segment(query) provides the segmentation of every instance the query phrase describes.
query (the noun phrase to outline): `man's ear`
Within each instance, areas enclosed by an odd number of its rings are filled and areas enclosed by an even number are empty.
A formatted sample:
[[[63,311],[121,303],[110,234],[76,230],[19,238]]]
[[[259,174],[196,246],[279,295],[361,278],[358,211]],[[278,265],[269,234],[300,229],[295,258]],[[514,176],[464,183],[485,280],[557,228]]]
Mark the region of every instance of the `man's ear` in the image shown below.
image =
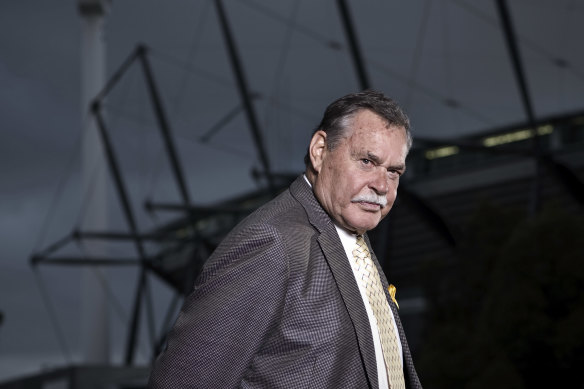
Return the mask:
[[[327,135],[325,131],[319,130],[313,136],[310,143],[309,148],[309,155],[312,165],[313,169],[318,173],[321,171],[322,165],[326,152],[326,139]]]

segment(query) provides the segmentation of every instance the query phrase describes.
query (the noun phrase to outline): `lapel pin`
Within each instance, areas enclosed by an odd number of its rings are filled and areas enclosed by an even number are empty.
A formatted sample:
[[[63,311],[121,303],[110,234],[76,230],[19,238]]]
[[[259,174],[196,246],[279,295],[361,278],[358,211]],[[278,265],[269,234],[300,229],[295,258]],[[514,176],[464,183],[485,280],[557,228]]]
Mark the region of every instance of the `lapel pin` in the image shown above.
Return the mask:
[[[392,284],[391,283],[388,287],[388,291],[390,295],[393,302],[394,302],[398,309],[399,309],[399,305],[395,297],[396,293],[396,287]]]

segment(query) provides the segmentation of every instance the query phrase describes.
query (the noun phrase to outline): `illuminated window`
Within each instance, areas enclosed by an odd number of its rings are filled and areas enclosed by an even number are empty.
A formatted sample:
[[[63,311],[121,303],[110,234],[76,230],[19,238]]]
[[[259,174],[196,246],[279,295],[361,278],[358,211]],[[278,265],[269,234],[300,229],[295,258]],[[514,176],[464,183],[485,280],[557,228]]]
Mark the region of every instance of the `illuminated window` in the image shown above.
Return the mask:
[[[435,149],[427,150],[425,153],[425,157],[430,160],[438,158],[441,158],[453,155],[459,153],[459,148],[456,146],[444,146],[446,147],[442,147]]]
[[[525,140],[533,137],[533,131],[530,129],[522,129],[516,131],[498,135],[488,137],[483,139],[483,145],[486,147],[491,147],[514,142]],[[553,126],[548,124],[537,127],[537,133],[539,136],[551,134],[553,131]]]

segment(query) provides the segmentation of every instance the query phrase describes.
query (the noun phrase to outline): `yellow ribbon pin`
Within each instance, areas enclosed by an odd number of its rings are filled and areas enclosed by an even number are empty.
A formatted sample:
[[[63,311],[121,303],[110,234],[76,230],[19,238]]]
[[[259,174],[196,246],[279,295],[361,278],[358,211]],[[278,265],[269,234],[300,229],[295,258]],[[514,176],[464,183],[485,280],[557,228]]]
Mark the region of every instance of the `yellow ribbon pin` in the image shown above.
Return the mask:
[[[392,284],[391,283],[388,287],[388,291],[390,295],[392,300],[396,305],[399,310],[399,305],[395,297],[396,293],[396,287]]]

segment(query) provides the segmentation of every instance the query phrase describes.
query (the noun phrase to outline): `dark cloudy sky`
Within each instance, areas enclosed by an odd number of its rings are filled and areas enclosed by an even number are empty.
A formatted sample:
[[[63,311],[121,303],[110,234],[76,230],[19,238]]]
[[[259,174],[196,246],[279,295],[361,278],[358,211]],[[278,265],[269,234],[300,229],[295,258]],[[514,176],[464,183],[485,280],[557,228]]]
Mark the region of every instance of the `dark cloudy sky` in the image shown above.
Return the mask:
[[[81,24],[75,1],[5,0],[0,1],[0,274],[0,309],[5,315],[0,331],[0,379],[79,360],[80,269],[40,266],[37,280],[29,265],[29,255],[69,233],[83,218],[84,205],[92,198],[80,188],[80,142],[81,136],[80,69]],[[416,135],[445,139],[525,120],[493,0],[387,1],[349,1],[372,85],[400,101],[410,113]],[[205,143],[200,138],[240,103],[213,4],[207,0],[126,0],[113,2],[105,27],[108,76],[114,72],[139,42],[152,48],[150,56],[195,203],[207,204],[257,187],[249,171],[260,166],[244,115],[240,113]],[[325,106],[336,97],[359,89],[335,0],[298,1],[224,0],[251,89],[260,95],[255,106],[274,171],[301,172],[304,147]],[[577,0],[513,0],[511,5],[537,117],[584,109],[584,52],[582,48],[584,5]],[[166,219],[164,214],[154,218],[141,211],[144,198],[170,202],[178,199],[138,65],[132,67],[106,101],[107,118],[141,229],[148,230]],[[106,275],[119,304],[112,314],[114,360],[119,363],[136,270],[112,270]],[[123,230],[125,226],[115,194],[110,188],[110,213],[113,229]],[[60,345],[40,291],[46,292],[67,345]],[[169,297],[167,289],[155,283],[156,301],[161,312]],[[112,253],[129,253],[127,247],[114,247]],[[458,108],[446,105],[445,100],[456,101]]]

